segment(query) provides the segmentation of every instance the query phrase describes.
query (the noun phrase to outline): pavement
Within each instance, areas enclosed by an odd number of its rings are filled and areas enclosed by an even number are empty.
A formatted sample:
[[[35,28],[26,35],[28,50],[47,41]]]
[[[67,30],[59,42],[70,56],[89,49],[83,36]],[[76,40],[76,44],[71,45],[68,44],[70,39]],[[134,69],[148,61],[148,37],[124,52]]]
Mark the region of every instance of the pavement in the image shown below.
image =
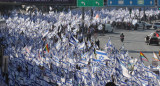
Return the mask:
[[[99,34],[98,33],[97,39],[101,40],[100,41],[100,48],[102,49],[106,48],[104,47],[108,41],[109,37],[110,37],[112,44],[118,49],[120,49],[123,44],[120,40],[120,34],[123,33],[124,33],[125,36],[124,41],[124,46],[125,50],[126,50],[130,53],[128,54],[134,58],[138,58],[139,60],[140,52],[140,51],[148,58],[149,62],[145,62],[143,63],[147,66],[151,64],[152,62],[153,52],[154,52],[158,55],[156,56],[160,55],[158,53],[160,50],[160,46],[154,45],[147,45],[145,42],[145,36],[155,31],[155,30],[128,30],[119,29],[115,29],[114,33],[107,33],[103,35]],[[94,39],[94,36],[93,37]]]

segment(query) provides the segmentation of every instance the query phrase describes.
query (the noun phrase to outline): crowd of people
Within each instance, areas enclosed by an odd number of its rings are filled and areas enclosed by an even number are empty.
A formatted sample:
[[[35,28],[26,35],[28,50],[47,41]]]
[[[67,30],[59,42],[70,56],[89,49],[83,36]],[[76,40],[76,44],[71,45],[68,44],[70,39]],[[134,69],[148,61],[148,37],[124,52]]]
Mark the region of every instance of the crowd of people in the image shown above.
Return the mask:
[[[91,23],[89,15],[86,14],[84,25],[86,29],[82,28],[81,17],[81,13],[78,11],[61,12],[57,13],[51,12],[48,14],[43,14],[40,12],[29,14],[19,14],[14,10],[11,16],[4,16],[5,20],[6,18],[7,27],[1,29],[0,37],[2,38],[1,45],[5,46],[4,55],[10,56],[9,57],[8,72],[8,76],[4,78],[2,73],[0,71],[0,76],[3,80],[7,79],[9,86],[21,85],[34,86],[52,86],[56,85],[65,86],[79,86],[77,85],[86,86],[97,86],[101,85],[103,86],[109,84],[109,83],[117,85],[150,85],[159,86],[160,79],[156,74],[149,70],[149,68],[144,65],[142,61],[141,61],[136,58],[131,58],[128,53],[123,47],[119,50],[115,48],[110,38],[104,47],[106,47],[106,50],[101,50],[99,44],[100,40],[93,41],[93,37],[91,36],[96,30],[96,28],[103,29],[102,25],[109,21],[115,21],[117,14],[114,15],[109,13],[112,13],[116,10],[108,10],[104,11],[104,9],[100,11],[94,11],[94,15],[98,13],[100,17],[95,17]],[[127,15],[128,10],[124,10],[120,9],[121,12],[119,14]],[[84,32],[87,36],[87,40],[85,39]],[[120,19],[124,17],[119,16]]]

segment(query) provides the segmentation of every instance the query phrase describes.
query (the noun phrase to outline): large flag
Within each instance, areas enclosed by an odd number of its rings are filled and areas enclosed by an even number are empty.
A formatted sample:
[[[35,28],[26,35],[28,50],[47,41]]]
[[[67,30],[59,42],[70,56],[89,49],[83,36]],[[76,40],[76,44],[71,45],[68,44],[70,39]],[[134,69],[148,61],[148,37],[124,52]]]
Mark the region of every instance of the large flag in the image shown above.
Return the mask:
[[[122,74],[126,77],[130,78],[131,77],[128,70],[122,62],[116,57],[117,61],[120,65],[122,69]]]
[[[140,56],[141,60],[147,61],[150,62],[148,60],[142,52],[140,52]]]
[[[154,52],[153,53],[153,58],[155,61],[159,61],[157,54]]]
[[[99,61],[110,60],[107,55],[106,52],[100,50],[96,50],[96,58],[98,59],[93,59],[93,61]]]

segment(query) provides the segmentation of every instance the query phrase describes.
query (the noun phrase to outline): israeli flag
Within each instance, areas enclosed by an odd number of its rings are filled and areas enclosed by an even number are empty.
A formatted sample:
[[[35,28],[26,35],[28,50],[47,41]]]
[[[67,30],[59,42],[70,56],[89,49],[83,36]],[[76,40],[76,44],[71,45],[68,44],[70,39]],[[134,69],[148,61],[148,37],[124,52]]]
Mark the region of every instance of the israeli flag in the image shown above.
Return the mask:
[[[96,50],[96,59],[93,59],[93,61],[100,61],[98,62],[106,60],[110,60],[105,52],[100,50]]]
[[[109,51],[107,50],[109,49],[110,51],[110,47],[112,50],[113,46],[111,42],[110,37],[108,41],[109,42],[107,42],[105,50]]]
[[[120,65],[122,69],[122,74],[126,77],[131,78],[131,77],[128,70],[122,62],[116,57],[117,61]]]
[[[78,41],[72,34],[69,41],[70,44],[75,45],[77,42],[78,44]]]
[[[86,48],[85,43],[86,42],[83,42],[78,44],[78,49],[82,50]]]
[[[59,51],[61,47],[61,41],[59,40],[56,44],[56,49]]]

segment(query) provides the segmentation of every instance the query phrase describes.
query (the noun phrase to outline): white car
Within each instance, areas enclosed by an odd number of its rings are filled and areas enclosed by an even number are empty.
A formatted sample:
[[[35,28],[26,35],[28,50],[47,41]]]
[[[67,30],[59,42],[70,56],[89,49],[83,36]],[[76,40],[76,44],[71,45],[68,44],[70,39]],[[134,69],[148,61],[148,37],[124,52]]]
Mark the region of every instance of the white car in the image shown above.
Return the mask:
[[[105,31],[108,32],[113,32],[113,26],[112,28],[111,24],[105,24]]]

